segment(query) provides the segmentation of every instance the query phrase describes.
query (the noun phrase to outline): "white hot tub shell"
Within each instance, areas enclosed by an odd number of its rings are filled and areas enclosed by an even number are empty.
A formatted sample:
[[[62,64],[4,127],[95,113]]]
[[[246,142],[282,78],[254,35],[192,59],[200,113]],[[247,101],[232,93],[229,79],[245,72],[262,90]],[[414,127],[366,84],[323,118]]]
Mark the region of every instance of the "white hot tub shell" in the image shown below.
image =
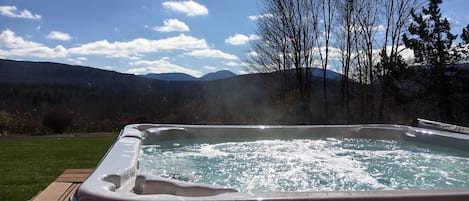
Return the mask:
[[[71,198],[74,201],[96,201],[100,200],[109,201],[136,200],[140,201],[155,200],[462,200],[469,200],[469,188],[453,189],[405,190],[348,191],[286,192],[239,192],[235,189],[225,187],[178,181],[151,175],[138,175],[138,160],[142,144],[149,144],[160,140],[194,138],[235,137],[279,137],[287,135],[291,137],[317,136],[322,137],[346,137],[403,140],[415,141],[460,149],[469,150],[469,135],[400,125],[339,125],[289,126],[221,126],[182,125],[142,124],[133,124],[125,127],[121,132],[116,142],[109,150],[96,169]]]

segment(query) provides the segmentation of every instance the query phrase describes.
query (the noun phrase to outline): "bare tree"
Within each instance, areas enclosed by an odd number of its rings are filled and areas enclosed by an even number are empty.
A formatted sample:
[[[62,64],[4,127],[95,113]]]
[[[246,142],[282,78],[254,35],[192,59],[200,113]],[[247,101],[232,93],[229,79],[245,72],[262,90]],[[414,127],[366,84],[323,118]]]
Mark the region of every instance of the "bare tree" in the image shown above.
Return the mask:
[[[336,31],[338,44],[341,54],[342,76],[342,97],[341,101],[342,111],[344,111],[347,122],[351,123],[350,122],[351,119],[350,114],[350,93],[349,89],[350,69],[352,63],[353,49],[353,42],[354,34],[353,30],[355,25],[354,24],[354,20],[355,0],[348,0],[344,1],[340,1],[336,2],[338,18],[337,19],[338,30]]]
[[[273,74],[282,76],[283,83],[284,94],[299,94],[298,104],[301,111],[309,111],[312,78],[310,67],[317,63],[322,67],[323,113],[323,120],[328,123],[330,107],[327,86],[327,71],[330,66],[336,64],[330,60],[331,49],[338,48],[341,55],[340,64],[342,69],[341,96],[341,105],[344,119],[351,123],[351,112],[352,106],[357,106],[362,122],[383,121],[385,102],[392,83],[392,73],[405,63],[400,56],[401,37],[409,22],[410,12],[420,0],[345,0],[341,1],[323,0],[264,0],[264,10],[262,10],[266,17],[259,19],[257,33],[262,39],[252,42],[252,51],[256,53],[247,60],[258,72],[282,72]],[[353,89],[350,80],[358,81],[359,90],[353,93]],[[352,94],[357,94],[359,98],[353,100]],[[380,92],[377,97],[376,92]]]
[[[402,39],[401,37],[409,24],[411,15],[411,10],[420,5],[421,0],[408,0],[404,1],[400,0],[387,0],[383,1],[384,9],[382,15],[382,21],[384,25],[384,41],[382,45],[383,46],[380,54],[380,62],[376,67],[376,72],[380,81],[381,92],[379,109],[378,112],[378,120],[383,123],[384,119],[384,108],[386,103],[386,99],[390,96],[392,92],[398,90],[392,87],[397,78],[396,75],[403,69],[398,69],[404,62],[399,53],[404,49],[399,47]]]
[[[280,71],[283,76],[286,90],[292,92],[297,91],[299,95],[299,110],[306,113],[310,112],[309,105],[311,90],[311,67],[313,63],[313,51],[315,44],[313,35],[315,27],[317,24],[317,16],[314,12],[315,1],[305,0],[265,0],[265,9],[261,12],[267,14],[271,17],[265,17],[258,20],[258,28],[257,33],[262,39],[256,40],[252,45],[252,50],[257,54],[248,58],[248,62],[252,66],[259,72],[271,72]]]
[[[379,24],[379,12],[381,7],[380,2],[382,1],[372,0],[355,0],[356,6],[354,14],[355,18],[355,25],[353,31],[355,32],[354,37],[355,41],[354,41],[357,59],[357,64],[354,70],[358,73],[358,77],[360,84],[360,111],[361,121],[365,122],[373,121],[375,103],[374,105],[374,79],[373,69],[375,61],[374,51],[376,44],[376,36],[377,32],[380,28]]]
[[[327,84],[327,75],[326,75],[329,63],[329,55],[331,42],[332,28],[334,21],[334,14],[335,8],[331,0],[319,0],[320,6],[316,6],[317,11],[313,11],[313,13],[317,13],[319,15],[319,19],[322,23],[322,26],[317,25],[312,28],[316,28],[314,36],[315,36],[317,47],[317,52],[319,55],[321,63],[323,78],[323,87],[324,109],[324,119],[327,123],[328,119],[328,107]]]

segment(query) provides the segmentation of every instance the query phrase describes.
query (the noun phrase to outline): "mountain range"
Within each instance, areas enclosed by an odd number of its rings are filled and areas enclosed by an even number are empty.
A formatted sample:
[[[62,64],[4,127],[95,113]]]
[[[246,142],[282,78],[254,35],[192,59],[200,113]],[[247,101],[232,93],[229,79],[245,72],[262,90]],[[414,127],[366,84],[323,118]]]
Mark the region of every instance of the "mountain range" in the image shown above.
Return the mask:
[[[236,76],[236,74],[230,71],[226,70],[222,70],[220,71],[214,72],[206,74],[199,78],[194,77],[188,74],[182,73],[152,73],[144,75],[143,76],[143,77],[160,80],[167,81],[208,81],[224,79]]]
[[[236,74],[230,71],[226,70],[222,70],[215,72],[209,73],[198,78],[195,77],[188,74],[182,73],[152,73],[144,75],[142,75],[142,77],[160,80],[167,81],[209,81],[225,79],[232,77],[237,76]],[[327,79],[329,79],[336,80],[342,78],[341,74],[337,73],[333,71],[328,70],[327,69],[326,74]],[[322,77],[323,75],[323,70],[319,68],[312,68],[311,74],[316,77]]]
[[[36,83],[53,84],[80,85],[82,86],[93,85],[104,87],[133,86],[145,86],[151,83],[157,83],[167,81],[180,81],[184,82],[201,81],[214,81],[243,76],[244,75],[237,75],[227,70],[209,73],[199,78],[194,77],[190,75],[182,73],[167,73],[138,75],[128,74],[112,71],[89,67],[48,62],[15,61],[11,60],[0,59],[0,82],[13,83],[23,83],[38,84]],[[341,74],[328,70],[326,72],[326,78],[332,80],[337,80],[341,78]],[[312,68],[312,75],[322,79],[323,70],[318,68]],[[256,74],[261,77],[264,74]]]

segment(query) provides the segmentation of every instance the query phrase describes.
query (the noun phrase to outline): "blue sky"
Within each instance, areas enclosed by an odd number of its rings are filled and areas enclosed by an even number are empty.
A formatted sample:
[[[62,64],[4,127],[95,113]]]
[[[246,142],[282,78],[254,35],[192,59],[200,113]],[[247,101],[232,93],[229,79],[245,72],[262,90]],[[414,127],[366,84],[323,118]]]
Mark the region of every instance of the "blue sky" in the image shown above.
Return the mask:
[[[245,73],[247,69],[243,64],[243,59],[249,51],[249,41],[258,38],[255,34],[256,25],[253,16],[259,15],[261,0],[231,0],[183,1],[157,0],[99,1],[83,0],[79,1],[35,0],[0,0],[0,58],[37,61],[49,61],[88,66],[112,70],[120,72],[138,74],[172,72],[182,72],[197,76],[224,69],[237,73]],[[453,33],[460,34],[463,27],[469,23],[469,0],[446,0],[441,7],[443,15],[450,18]]]

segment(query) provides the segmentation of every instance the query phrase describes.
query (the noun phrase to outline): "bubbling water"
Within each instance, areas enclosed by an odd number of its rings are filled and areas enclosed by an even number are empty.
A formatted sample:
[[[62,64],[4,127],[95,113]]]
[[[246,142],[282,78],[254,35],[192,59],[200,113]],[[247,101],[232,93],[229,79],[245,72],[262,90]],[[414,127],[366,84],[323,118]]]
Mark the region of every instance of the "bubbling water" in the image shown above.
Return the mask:
[[[139,162],[139,174],[149,174],[184,181],[231,187],[238,189],[243,192],[267,192],[271,191],[284,192],[311,191],[347,191],[370,190],[405,189],[431,189],[465,187],[469,187],[469,153],[433,147],[407,142],[400,142],[389,140],[359,139],[346,138],[324,138],[320,139],[281,139],[229,142],[216,142],[186,143],[182,140],[143,146]]]

